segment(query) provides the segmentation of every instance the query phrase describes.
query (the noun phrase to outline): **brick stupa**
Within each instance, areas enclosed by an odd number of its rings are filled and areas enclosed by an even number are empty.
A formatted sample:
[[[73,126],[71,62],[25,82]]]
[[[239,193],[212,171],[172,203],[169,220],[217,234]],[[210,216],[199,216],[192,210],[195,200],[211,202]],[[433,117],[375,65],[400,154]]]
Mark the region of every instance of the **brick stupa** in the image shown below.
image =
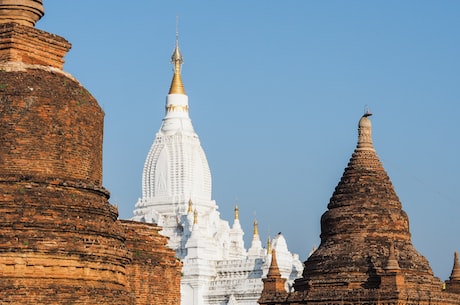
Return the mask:
[[[138,304],[176,304],[180,301],[179,283],[181,266],[170,249],[166,248],[167,239],[159,234],[157,226],[117,220],[118,209],[109,203],[109,193],[102,185],[102,149],[104,112],[90,93],[73,77],[62,70],[65,55],[71,46],[64,38],[36,29],[34,25],[45,12],[41,0],[0,0],[0,304],[111,304],[129,305]]]
[[[409,230],[409,221],[394,190],[393,186],[376,153],[372,143],[370,113],[366,113],[359,121],[358,144],[328,204],[328,209],[321,218],[321,244],[306,261],[302,277],[295,282],[293,292],[280,295],[279,291],[265,287],[259,303],[272,305],[281,304],[297,305],[302,304],[460,304],[460,295],[444,291],[442,282],[434,276],[427,260],[413,247]],[[452,291],[456,288],[455,283],[451,283]],[[458,278],[454,276],[450,278],[458,282]]]

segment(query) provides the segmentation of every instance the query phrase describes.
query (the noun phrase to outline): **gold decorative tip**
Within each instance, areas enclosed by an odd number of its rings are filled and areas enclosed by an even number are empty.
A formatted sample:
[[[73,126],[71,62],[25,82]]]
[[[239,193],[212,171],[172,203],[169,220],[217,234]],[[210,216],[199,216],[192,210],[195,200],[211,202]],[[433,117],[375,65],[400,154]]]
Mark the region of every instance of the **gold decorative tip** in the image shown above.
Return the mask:
[[[188,105],[173,105],[171,104],[165,107],[165,108],[167,112],[188,112],[189,108]]]
[[[181,76],[181,65],[184,63],[183,58],[179,48],[178,40],[178,36],[176,33],[176,45],[173,53],[171,57],[171,62],[174,66],[174,75],[171,84],[169,92],[169,94],[184,94],[185,96],[185,91]]]
[[[193,204],[191,199],[190,197],[188,204],[188,213],[192,213],[193,211]]]
[[[259,235],[258,228],[258,224],[257,220],[254,220],[254,225],[253,223],[254,229],[253,227],[254,235],[254,236]]]
[[[239,210],[238,205],[235,205],[234,214],[234,220],[239,220]]]
[[[194,211],[194,220],[193,224],[195,225],[198,224],[198,214],[196,208]]]
[[[267,254],[271,253],[272,251],[271,243],[271,239],[269,235],[267,242]]]

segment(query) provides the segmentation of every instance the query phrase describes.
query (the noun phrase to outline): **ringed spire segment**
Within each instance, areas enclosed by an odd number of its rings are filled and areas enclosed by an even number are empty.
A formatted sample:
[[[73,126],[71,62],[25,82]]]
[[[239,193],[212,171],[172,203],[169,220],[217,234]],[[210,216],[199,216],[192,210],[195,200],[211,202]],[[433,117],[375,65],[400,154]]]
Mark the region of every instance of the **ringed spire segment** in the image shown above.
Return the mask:
[[[459,260],[458,253],[459,252],[455,251],[454,256],[454,265],[451,273],[450,280],[460,280],[460,265]]]
[[[369,118],[372,114],[368,109],[362,117],[359,122],[358,137],[358,141],[357,150],[368,150],[375,151],[372,141],[372,127],[371,122]]]

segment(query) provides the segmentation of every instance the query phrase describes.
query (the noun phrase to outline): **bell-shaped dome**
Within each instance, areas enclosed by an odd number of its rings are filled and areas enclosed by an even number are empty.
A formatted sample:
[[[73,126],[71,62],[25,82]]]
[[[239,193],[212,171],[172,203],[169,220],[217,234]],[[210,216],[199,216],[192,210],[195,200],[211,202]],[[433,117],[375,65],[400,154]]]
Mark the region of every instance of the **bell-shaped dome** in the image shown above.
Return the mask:
[[[207,200],[211,200],[211,176],[209,166],[206,157],[199,140],[197,134],[187,134],[182,132],[179,126],[179,130],[174,134],[170,135],[165,135],[163,131],[158,132],[155,140],[150,150],[145,163],[143,175],[143,198],[182,198],[182,202],[188,198],[197,198]]]

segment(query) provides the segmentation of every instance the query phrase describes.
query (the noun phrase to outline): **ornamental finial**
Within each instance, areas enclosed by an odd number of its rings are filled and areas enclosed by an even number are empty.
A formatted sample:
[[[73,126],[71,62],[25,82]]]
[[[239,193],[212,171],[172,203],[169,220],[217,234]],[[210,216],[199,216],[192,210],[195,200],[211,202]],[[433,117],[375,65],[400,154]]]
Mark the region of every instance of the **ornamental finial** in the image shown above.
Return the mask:
[[[372,127],[371,122],[369,118],[372,114],[368,108],[366,107],[365,113],[364,114],[361,118],[358,125],[358,142],[357,149],[360,150],[374,150],[373,144],[372,141]]]
[[[239,209],[237,204],[235,204],[234,213],[234,220],[239,220]]]
[[[193,211],[193,203],[191,198],[190,197],[188,204],[188,213],[192,213]]]
[[[259,235],[258,228],[258,223],[256,219],[255,218],[253,225],[254,236],[255,236]]]
[[[184,94],[185,96],[185,91],[183,83],[181,77],[181,65],[184,63],[183,58],[179,48],[179,44],[178,21],[178,17],[176,17],[176,39],[175,48],[171,57],[171,63],[173,64],[174,68],[174,74],[170,89],[169,94]]]

